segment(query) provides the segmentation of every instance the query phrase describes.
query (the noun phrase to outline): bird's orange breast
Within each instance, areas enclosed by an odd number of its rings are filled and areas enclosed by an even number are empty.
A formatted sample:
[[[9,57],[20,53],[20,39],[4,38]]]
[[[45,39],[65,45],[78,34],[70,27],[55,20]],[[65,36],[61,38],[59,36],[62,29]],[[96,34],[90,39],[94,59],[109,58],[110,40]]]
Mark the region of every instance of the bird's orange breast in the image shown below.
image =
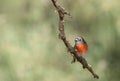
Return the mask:
[[[76,48],[79,53],[83,54],[87,52],[88,48],[86,44],[78,44],[80,45],[76,45]]]

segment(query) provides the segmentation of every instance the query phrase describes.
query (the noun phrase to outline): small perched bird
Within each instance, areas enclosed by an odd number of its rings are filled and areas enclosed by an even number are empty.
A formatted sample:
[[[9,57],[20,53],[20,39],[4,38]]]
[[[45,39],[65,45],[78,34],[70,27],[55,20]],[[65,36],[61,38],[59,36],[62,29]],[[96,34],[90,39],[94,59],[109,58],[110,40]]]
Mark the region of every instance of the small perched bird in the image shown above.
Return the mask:
[[[88,46],[85,40],[83,40],[85,39],[81,37],[77,37],[76,39],[75,37],[75,46],[74,47],[79,53],[80,54],[82,55],[86,53],[88,49]]]
[[[88,46],[85,40],[83,40],[85,39],[81,37],[77,37],[76,39],[75,37],[75,42],[74,49],[81,55],[85,54],[88,50]],[[73,55],[73,61],[70,63],[74,63],[76,60],[76,59]]]

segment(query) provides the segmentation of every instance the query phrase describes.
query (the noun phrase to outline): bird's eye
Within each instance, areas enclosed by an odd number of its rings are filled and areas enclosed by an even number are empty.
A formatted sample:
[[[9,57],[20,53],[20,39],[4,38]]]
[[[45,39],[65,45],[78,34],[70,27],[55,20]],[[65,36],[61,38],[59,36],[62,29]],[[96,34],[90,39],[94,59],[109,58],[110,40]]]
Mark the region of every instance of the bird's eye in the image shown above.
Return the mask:
[[[79,41],[82,41],[82,39],[79,39]]]

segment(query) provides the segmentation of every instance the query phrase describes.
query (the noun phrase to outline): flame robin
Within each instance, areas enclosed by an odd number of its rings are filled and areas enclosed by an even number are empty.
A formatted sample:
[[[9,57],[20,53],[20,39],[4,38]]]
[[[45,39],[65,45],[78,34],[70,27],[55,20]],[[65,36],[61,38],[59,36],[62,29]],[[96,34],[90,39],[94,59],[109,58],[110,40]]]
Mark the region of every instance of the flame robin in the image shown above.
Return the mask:
[[[88,49],[88,46],[85,40],[83,40],[85,39],[81,37],[77,37],[76,39],[75,37],[75,46],[74,47],[79,53],[80,54],[82,55],[86,53]]]
[[[77,37],[76,39],[75,37],[75,42],[74,49],[77,50],[77,53],[78,51],[80,55],[82,55],[86,53],[88,49],[88,46],[85,40],[83,40],[85,39],[81,37]],[[73,59],[72,63],[76,61],[74,60],[76,60],[74,56],[73,55]]]

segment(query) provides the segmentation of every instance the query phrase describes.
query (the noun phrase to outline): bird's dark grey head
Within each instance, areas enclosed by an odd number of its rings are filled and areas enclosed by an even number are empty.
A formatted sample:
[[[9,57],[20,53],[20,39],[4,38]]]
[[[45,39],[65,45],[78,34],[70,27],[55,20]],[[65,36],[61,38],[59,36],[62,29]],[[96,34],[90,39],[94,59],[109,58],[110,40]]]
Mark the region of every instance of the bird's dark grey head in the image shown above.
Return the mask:
[[[86,44],[87,46],[87,43],[84,39],[83,37],[76,37],[75,40],[75,44]]]
[[[75,40],[75,42],[82,42],[83,40],[83,38],[81,37],[76,37]]]

